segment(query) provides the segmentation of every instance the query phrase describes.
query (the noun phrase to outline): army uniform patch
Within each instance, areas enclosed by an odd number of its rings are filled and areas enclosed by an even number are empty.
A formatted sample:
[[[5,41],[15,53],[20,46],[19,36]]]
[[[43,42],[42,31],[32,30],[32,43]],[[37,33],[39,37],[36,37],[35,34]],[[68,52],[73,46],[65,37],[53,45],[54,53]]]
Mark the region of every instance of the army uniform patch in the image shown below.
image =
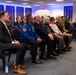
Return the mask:
[[[23,28],[23,30],[25,33],[27,29],[25,28]]]

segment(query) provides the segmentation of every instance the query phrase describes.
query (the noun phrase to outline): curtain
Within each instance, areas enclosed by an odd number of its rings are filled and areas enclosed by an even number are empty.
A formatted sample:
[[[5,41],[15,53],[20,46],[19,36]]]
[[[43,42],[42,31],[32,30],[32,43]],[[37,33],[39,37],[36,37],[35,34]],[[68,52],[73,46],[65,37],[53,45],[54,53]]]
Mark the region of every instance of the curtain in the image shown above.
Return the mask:
[[[4,10],[4,6],[2,5],[0,5],[0,11],[3,11]]]
[[[11,19],[11,22],[14,22],[15,20],[15,7],[13,6],[6,6],[6,11],[8,11],[10,15]]]
[[[22,7],[18,7],[17,6],[16,11],[17,16],[24,16],[24,8]]]
[[[32,14],[32,8],[25,8],[25,14],[27,15],[28,14]]]
[[[68,16],[69,18],[69,19],[73,17],[73,6],[65,6],[64,9],[64,16]]]

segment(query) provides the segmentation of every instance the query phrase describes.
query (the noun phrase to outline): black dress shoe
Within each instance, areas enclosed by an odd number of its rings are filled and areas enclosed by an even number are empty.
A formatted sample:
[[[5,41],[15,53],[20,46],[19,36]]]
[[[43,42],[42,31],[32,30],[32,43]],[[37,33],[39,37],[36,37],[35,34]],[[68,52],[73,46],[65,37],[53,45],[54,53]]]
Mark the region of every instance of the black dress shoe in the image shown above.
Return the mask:
[[[52,55],[55,56],[59,56],[59,54],[55,52],[53,52]]]
[[[67,49],[67,52],[70,52],[71,50],[72,49]]]
[[[48,58],[44,57],[40,57],[40,59],[46,60],[50,60]]]
[[[63,51],[59,52],[59,54],[64,54],[65,52],[66,51]]]
[[[54,60],[58,59],[54,56],[50,55],[51,56],[47,56],[47,58]]]
[[[67,51],[67,48],[64,48],[63,51]]]
[[[58,54],[60,54],[60,50],[58,50],[54,51]]]
[[[36,60],[32,60],[32,63],[41,64],[43,63],[39,60],[37,58]]]
[[[66,53],[67,52],[71,51],[71,48],[67,47],[66,49]]]
[[[55,53],[60,54],[64,54],[64,52],[62,51],[58,51]]]

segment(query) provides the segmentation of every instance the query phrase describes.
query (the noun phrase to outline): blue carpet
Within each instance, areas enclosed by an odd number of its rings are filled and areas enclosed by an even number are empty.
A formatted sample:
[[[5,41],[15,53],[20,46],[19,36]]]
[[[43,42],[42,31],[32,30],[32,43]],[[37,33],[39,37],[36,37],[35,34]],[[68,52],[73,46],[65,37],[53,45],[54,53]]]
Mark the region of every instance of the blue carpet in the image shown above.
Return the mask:
[[[76,75],[76,42],[72,42],[71,46],[73,47],[71,51],[70,52],[66,52],[66,53],[61,55],[57,57],[57,60],[50,60],[52,59],[48,60],[43,60],[43,64],[35,64],[31,63],[31,57],[29,51],[26,52],[25,58],[25,62],[24,63],[27,67],[27,68],[23,70],[25,70],[29,73],[26,75]],[[19,75],[14,73],[13,74],[13,70],[12,65],[16,58],[15,56],[17,56],[13,54],[9,63],[9,73],[7,74],[4,73],[2,69],[2,62],[0,59],[0,75]]]

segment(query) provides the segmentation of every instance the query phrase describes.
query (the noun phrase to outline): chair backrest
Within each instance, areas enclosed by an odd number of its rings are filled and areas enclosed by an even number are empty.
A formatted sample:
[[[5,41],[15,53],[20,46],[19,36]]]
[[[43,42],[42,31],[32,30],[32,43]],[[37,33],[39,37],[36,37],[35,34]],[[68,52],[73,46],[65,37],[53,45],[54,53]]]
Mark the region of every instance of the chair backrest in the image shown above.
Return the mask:
[[[14,27],[13,29],[12,27],[12,32],[13,36],[16,40],[20,41],[20,29],[16,27]]]

